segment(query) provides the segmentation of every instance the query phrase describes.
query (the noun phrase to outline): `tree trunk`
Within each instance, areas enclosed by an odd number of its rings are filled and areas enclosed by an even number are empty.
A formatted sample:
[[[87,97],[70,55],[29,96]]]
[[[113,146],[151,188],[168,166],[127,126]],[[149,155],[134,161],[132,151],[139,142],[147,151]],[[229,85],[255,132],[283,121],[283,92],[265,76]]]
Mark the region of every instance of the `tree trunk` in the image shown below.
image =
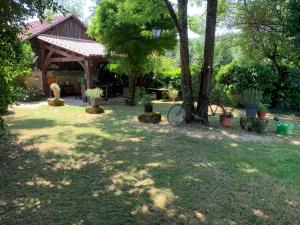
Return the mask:
[[[135,104],[135,96],[136,92],[137,76],[135,75],[130,75],[129,78],[129,83],[128,96],[127,105],[134,106]]]
[[[188,0],[178,0],[178,16],[177,16],[171,3],[167,0],[165,0],[166,5],[169,11],[175,25],[179,34],[180,42],[180,49],[181,71],[181,83],[182,95],[184,104],[185,112],[185,121],[188,122],[192,121],[193,117],[192,116],[192,112],[194,111],[193,96],[191,81],[190,66],[189,57],[188,34],[188,15],[187,17]]]
[[[208,1],[207,2],[207,8],[206,29],[205,38],[204,57],[204,61],[201,73],[200,89],[199,90],[197,110],[198,113],[205,112],[204,116],[207,118],[207,106],[209,102],[208,98],[211,84],[212,76],[212,72],[214,56],[215,38],[216,25],[217,11],[217,6],[218,0],[210,0]]]

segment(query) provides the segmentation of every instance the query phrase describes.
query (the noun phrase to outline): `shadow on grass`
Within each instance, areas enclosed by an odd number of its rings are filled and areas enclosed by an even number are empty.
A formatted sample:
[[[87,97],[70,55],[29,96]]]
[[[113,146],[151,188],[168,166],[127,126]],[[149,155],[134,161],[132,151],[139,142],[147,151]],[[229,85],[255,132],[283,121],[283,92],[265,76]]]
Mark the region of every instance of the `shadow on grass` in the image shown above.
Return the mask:
[[[41,143],[48,139],[47,135],[34,135],[24,143],[17,144],[14,137],[1,141],[0,148],[1,161],[0,176],[1,181],[0,192],[0,224],[152,224],[299,224],[299,199],[293,189],[279,184],[272,176],[280,164],[283,168],[288,165],[276,160],[281,157],[280,148],[267,152],[267,145],[246,144],[232,141],[228,142],[187,137],[168,129],[160,130],[158,125],[137,127],[128,122],[136,113],[136,108],[125,107],[118,109],[112,107],[112,115],[104,115],[90,124],[72,124],[77,128],[90,126],[96,132],[87,131],[71,134],[76,136],[72,147],[66,150],[62,147],[55,149],[36,149],[31,143]],[[19,120],[13,129],[21,129],[23,119]],[[129,113],[124,114],[123,109],[128,109]],[[291,164],[297,167],[296,160]],[[58,144],[65,141],[57,139]],[[51,126],[57,126],[56,121]],[[274,172],[268,173],[271,168]],[[293,153],[291,157],[298,156]],[[47,123],[41,123],[43,127]],[[29,130],[33,126],[29,124]]]

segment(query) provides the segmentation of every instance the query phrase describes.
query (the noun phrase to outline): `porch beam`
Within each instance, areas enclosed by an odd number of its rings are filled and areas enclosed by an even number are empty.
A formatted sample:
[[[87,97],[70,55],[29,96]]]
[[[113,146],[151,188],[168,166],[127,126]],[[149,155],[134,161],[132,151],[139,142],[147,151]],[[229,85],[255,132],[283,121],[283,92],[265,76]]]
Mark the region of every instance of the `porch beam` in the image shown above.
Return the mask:
[[[79,61],[77,62],[81,61],[83,61],[86,59],[83,57],[73,57],[71,58],[67,57],[63,57],[61,58],[51,58],[49,59],[49,63],[58,62],[74,62]]]

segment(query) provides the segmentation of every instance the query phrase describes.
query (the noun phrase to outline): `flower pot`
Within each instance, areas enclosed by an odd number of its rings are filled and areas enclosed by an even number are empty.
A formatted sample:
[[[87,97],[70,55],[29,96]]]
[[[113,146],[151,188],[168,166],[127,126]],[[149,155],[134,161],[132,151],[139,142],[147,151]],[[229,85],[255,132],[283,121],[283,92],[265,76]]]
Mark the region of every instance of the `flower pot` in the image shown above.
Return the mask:
[[[100,106],[101,102],[101,98],[90,98],[89,101],[90,101],[90,105],[94,107],[99,106]]]
[[[153,112],[153,105],[144,105],[144,112]]]
[[[53,92],[54,97],[57,99],[61,98],[60,97],[60,90],[58,90],[54,89]]]
[[[258,118],[263,119],[265,119],[267,112],[259,111],[257,111]]]
[[[222,117],[221,120],[221,125],[224,127],[231,127],[232,125],[232,117]]]
[[[245,108],[246,112],[246,116],[249,120],[251,118],[255,118],[257,113],[257,106],[252,106],[246,105]]]

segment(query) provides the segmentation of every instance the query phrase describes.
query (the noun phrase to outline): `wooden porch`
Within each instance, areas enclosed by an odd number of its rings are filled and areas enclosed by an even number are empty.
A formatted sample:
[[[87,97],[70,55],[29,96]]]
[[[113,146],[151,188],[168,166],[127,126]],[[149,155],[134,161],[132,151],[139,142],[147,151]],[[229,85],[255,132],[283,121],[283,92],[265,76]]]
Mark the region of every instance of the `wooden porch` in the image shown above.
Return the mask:
[[[49,35],[39,35],[38,39],[40,43],[41,57],[42,72],[43,90],[47,94],[49,89],[49,84],[47,78],[47,72],[51,70],[50,65],[54,63],[58,64],[70,62],[75,62],[79,64],[85,73],[86,85],[87,88],[92,88],[94,85],[93,76],[95,75],[97,66],[101,70],[97,72],[99,73],[103,69],[108,62],[103,56],[105,53],[104,47],[94,41],[90,40],[86,40],[66,37],[55,36]],[[59,70],[59,68],[55,70]]]

